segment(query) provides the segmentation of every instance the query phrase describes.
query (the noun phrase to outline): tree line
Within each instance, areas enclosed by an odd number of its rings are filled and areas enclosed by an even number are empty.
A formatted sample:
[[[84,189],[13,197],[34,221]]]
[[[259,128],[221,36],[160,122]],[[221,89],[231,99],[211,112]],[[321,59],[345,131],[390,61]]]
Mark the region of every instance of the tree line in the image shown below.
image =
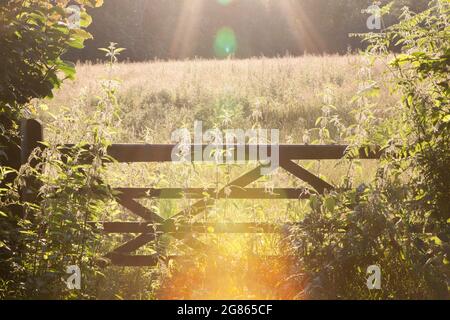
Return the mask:
[[[215,46],[226,45],[225,53],[240,58],[259,56],[282,56],[287,54],[298,55],[305,53],[319,54],[324,53],[344,53],[350,49],[354,50],[363,48],[358,38],[349,37],[350,33],[368,32],[367,21],[369,14],[361,11],[373,4],[373,0],[190,0],[107,0],[101,8],[92,10],[93,22],[88,31],[94,36],[94,40],[88,42],[85,50],[79,51],[73,50],[67,54],[68,59],[94,61],[101,58],[101,53],[96,49],[110,42],[116,42],[127,48],[122,57],[136,62],[154,59],[181,59],[198,57],[207,58],[222,57]],[[412,11],[419,12],[426,8],[428,2],[420,0],[396,0],[391,16],[395,17],[403,6],[409,6]],[[385,26],[395,23],[395,19],[388,16],[384,21]],[[387,4],[390,0],[382,0],[379,5]]]

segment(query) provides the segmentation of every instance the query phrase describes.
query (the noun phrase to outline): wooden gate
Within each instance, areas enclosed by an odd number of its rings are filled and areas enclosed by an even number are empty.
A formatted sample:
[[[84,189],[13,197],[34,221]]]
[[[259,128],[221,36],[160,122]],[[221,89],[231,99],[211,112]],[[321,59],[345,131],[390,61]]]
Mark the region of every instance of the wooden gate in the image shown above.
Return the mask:
[[[287,145],[283,144],[276,147],[279,154],[279,167],[310,185],[312,189],[305,192],[305,188],[275,188],[270,194],[262,188],[253,188],[247,187],[262,177],[261,170],[262,166],[258,165],[252,170],[242,175],[219,190],[198,188],[116,188],[116,199],[119,204],[142,220],[138,222],[103,222],[103,229],[105,233],[130,234],[137,234],[135,238],[119,246],[107,255],[113,265],[124,266],[149,266],[156,265],[159,260],[158,255],[133,255],[132,253],[154,240],[160,234],[169,234],[193,249],[208,250],[208,245],[195,238],[193,234],[202,233],[208,233],[213,227],[214,233],[276,233],[281,232],[280,226],[266,223],[225,223],[221,224],[195,223],[178,224],[174,221],[181,216],[190,215],[194,217],[202,213],[217,199],[306,199],[312,194],[323,194],[328,190],[335,189],[332,185],[295,163],[296,160],[336,160],[341,159],[345,156],[348,146],[344,145]],[[108,155],[120,163],[135,163],[172,162],[172,152],[176,145],[167,144],[163,145],[153,144],[112,144],[107,151]],[[189,206],[168,219],[164,219],[148,208],[140,204],[137,200],[143,198],[176,199],[186,198],[198,200]],[[22,162],[28,158],[32,151],[43,140],[42,125],[37,120],[25,120],[22,124]],[[377,151],[368,152],[361,150],[355,158],[362,159],[378,159],[381,154]],[[245,145],[245,161],[261,161],[266,159],[253,158],[250,151],[253,146]],[[190,150],[205,150],[206,145],[198,146],[192,145]],[[274,147],[266,144],[267,156],[271,156]],[[234,145],[228,150],[237,158],[236,150],[238,146]],[[74,145],[66,145],[68,149]]]

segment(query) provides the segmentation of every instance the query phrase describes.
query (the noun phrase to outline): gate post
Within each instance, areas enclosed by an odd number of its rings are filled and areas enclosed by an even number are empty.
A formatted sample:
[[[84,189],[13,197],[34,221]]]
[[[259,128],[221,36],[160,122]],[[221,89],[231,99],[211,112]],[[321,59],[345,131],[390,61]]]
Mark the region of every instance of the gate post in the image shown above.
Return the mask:
[[[36,148],[40,147],[40,142],[44,141],[43,140],[43,129],[42,125],[38,120],[32,119],[25,119],[21,121],[21,164],[23,165],[27,163],[32,153]],[[26,179],[25,185],[20,192],[22,201],[32,203],[38,203],[39,201],[37,192],[40,187],[37,180],[31,177]],[[40,162],[36,159],[32,159],[29,164],[32,168],[36,168]],[[25,209],[22,217],[26,217],[27,213]]]

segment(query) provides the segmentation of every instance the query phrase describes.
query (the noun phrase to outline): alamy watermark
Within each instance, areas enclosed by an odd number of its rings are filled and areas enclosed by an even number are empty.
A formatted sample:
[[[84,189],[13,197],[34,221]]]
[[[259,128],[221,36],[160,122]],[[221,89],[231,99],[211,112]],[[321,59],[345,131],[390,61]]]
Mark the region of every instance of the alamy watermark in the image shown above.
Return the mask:
[[[71,290],[80,290],[81,288],[81,271],[78,265],[71,265],[66,268],[66,273],[71,275],[65,280],[68,289]]]
[[[270,175],[273,171],[279,167],[279,130],[275,129],[229,129],[222,131],[218,129],[211,129],[203,132],[203,123],[195,120],[193,137],[189,130],[184,128],[175,130],[171,136],[171,140],[178,144],[173,148],[171,158],[173,162],[190,162],[194,161],[203,162],[215,162],[218,164],[233,164],[244,163],[248,161],[258,161],[262,163],[261,175]]]
[[[366,274],[368,275],[368,276],[366,285],[369,290],[380,290],[381,288],[381,268],[376,265],[372,265],[367,268]]]
[[[70,29],[79,29],[81,25],[81,10],[79,6],[75,5],[71,5],[66,8],[66,12],[68,13],[67,26]]]
[[[381,30],[382,28],[382,11],[379,5],[374,4],[365,9],[364,9],[360,12],[364,13],[369,14],[371,15],[367,18],[366,25],[369,30]]]

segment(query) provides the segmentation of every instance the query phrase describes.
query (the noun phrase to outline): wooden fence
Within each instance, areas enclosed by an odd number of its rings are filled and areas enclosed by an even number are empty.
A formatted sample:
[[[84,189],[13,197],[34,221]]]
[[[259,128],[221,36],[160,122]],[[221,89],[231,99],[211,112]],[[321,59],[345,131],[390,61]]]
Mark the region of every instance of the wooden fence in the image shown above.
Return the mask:
[[[223,223],[219,224],[203,223],[176,224],[177,218],[189,215],[194,217],[199,215],[212,205],[216,199],[307,199],[311,193],[323,194],[328,190],[333,190],[333,186],[293,161],[298,160],[337,160],[343,158],[348,148],[346,145],[286,145],[282,144],[277,147],[279,154],[279,167],[313,187],[310,192],[305,192],[305,188],[275,188],[270,193],[261,188],[247,187],[262,177],[261,170],[261,165],[242,175],[219,190],[198,188],[116,188],[117,202],[126,209],[140,218],[141,222],[103,222],[103,229],[105,233],[130,234],[137,234],[135,238],[119,246],[107,255],[114,265],[127,266],[146,266],[158,264],[159,259],[158,255],[133,255],[132,253],[154,240],[162,233],[169,234],[193,249],[208,250],[208,245],[197,239],[194,235],[200,233],[208,233],[210,229],[217,233],[273,233],[280,232],[280,226],[267,223]],[[141,144],[112,144],[106,152],[119,163],[125,163],[172,162],[172,152],[175,145]],[[170,218],[165,219],[141,204],[137,200],[143,198],[176,199],[184,198],[191,199],[198,199],[192,205],[182,210]],[[44,139],[42,126],[37,120],[23,120],[22,129],[21,159],[23,164],[27,161],[31,153],[39,144]],[[366,152],[361,150],[356,158],[361,159],[379,159],[380,152]],[[246,145],[245,150],[245,161],[262,160],[251,157],[251,146]],[[37,201],[25,189],[22,193],[25,198]],[[198,146],[192,145],[190,150],[204,150],[207,146]],[[267,144],[268,156],[272,154],[273,146]],[[73,145],[67,144],[66,148],[70,149]],[[237,146],[233,146],[231,150],[237,150]]]

